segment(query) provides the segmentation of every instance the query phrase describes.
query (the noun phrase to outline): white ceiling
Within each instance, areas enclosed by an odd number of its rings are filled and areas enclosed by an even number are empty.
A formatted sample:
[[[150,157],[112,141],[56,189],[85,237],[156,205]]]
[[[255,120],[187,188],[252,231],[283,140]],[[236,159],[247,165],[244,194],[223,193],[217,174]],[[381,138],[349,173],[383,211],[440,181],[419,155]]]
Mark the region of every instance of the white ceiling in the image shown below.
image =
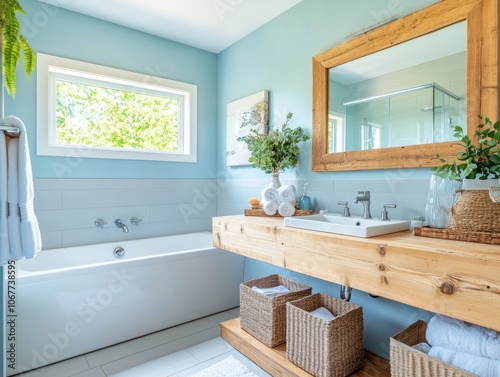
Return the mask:
[[[293,6],[300,2],[300,0],[153,0],[38,0],[43,2],[58,6],[80,13],[155,35],[205,50],[217,53],[224,49]]]

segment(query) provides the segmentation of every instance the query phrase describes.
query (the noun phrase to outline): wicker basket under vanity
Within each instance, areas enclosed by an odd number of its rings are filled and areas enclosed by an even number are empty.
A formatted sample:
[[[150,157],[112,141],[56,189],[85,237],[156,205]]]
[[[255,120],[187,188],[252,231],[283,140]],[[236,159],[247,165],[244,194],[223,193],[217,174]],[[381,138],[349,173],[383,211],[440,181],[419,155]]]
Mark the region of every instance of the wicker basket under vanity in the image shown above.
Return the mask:
[[[252,280],[240,284],[240,327],[249,333],[266,345],[270,347],[274,347],[283,343],[286,341],[286,303],[310,295],[313,288],[276,274]],[[265,296],[253,290],[252,287],[267,288],[278,286],[282,285],[289,289],[290,293],[272,297]]]
[[[313,375],[319,377],[345,377],[362,366],[364,357],[363,318],[362,307],[357,305],[322,294],[317,293],[302,299],[287,303],[287,339],[286,356],[292,362]],[[330,321],[314,316],[310,312],[324,306],[336,317]]]
[[[427,322],[419,320],[395,335],[390,339],[390,355],[391,377],[477,377],[476,375],[450,365],[438,359],[416,349],[411,346],[427,341],[426,336]]]

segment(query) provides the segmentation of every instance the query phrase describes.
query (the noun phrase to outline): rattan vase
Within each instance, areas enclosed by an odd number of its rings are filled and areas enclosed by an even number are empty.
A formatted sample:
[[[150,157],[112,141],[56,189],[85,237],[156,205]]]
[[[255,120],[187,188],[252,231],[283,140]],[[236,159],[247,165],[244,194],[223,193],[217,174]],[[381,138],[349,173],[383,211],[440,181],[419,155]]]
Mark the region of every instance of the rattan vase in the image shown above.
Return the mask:
[[[489,189],[464,189],[459,191],[461,195],[453,205],[450,212],[450,217],[448,227],[452,229],[477,232],[483,232],[500,233],[500,203],[492,201]],[[498,179],[491,182],[484,181],[486,186],[497,186]],[[465,188],[469,186],[464,183]]]

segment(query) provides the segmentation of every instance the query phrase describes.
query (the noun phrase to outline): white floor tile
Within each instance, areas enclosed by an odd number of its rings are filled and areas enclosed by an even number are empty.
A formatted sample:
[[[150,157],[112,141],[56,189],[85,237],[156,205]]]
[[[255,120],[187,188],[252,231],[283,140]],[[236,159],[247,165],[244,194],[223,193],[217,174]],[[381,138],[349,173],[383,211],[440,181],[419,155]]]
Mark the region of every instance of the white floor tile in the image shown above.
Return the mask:
[[[194,345],[217,337],[219,333],[219,329],[215,328],[212,328],[178,339],[172,342],[166,343],[161,345],[126,357],[101,366],[104,371],[107,375],[116,374],[127,369],[132,368],[156,359],[190,347]]]
[[[201,343],[187,349],[199,362],[203,362],[213,358],[227,352],[231,351],[233,348],[225,341],[219,337],[214,339]]]
[[[180,351],[154,360],[112,375],[109,377],[136,377],[141,376],[146,377],[162,377],[169,376],[185,369],[191,366],[197,365],[198,361],[192,354],[187,351]]]
[[[24,373],[15,376],[18,377],[34,377],[32,376],[41,377],[68,377],[86,371],[90,369],[86,361],[84,356],[81,356],[59,362],[48,366]]]
[[[73,376],[71,377],[107,377],[101,368],[95,368],[75,375]]]

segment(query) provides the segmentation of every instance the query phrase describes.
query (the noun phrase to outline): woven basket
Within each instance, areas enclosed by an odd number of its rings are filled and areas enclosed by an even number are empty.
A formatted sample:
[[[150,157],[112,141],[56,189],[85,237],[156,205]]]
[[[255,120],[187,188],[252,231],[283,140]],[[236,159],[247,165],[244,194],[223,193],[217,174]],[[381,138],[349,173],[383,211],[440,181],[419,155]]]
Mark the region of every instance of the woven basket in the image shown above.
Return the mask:
[[[412,346],[422,342],[426,342],[426,335],[427,323],[421,320],[419,320],[394,336],[390,340],[390,355],[391,377],[477,377],[476,375],[465,371],[445,363],[438,359],[415,349]]]
[[[500,233],[500,203],[493,202],[490,197],[489,190],[459,190],[461,194],[457,201],[453,205],[450,211],[450,217],[448,227],[452,229],[480,232],[485,232]]]
[[[287,338],[286,355],[289,360],[316,377],[345,377],[362,366],[364,357],[363,320],[362,307],[357,305],[322,294],[318,293],[302,299],[287,303]],[[309,312],[324,306],[336,317],[329,321],[314,316]]]
[[[312,288],[279,275],[275,274],[269,276],[248,281],[240,284],[240,327],[249,333],[266,345],[270,347],[274,347],[283,343],[286,341],[286,303],[306,296],[311,294]],[[259,288],[268,288],[277,286],[282,285],[288,288],[292,292],[273,297],[268,297],[252,290],[253,285]]]

